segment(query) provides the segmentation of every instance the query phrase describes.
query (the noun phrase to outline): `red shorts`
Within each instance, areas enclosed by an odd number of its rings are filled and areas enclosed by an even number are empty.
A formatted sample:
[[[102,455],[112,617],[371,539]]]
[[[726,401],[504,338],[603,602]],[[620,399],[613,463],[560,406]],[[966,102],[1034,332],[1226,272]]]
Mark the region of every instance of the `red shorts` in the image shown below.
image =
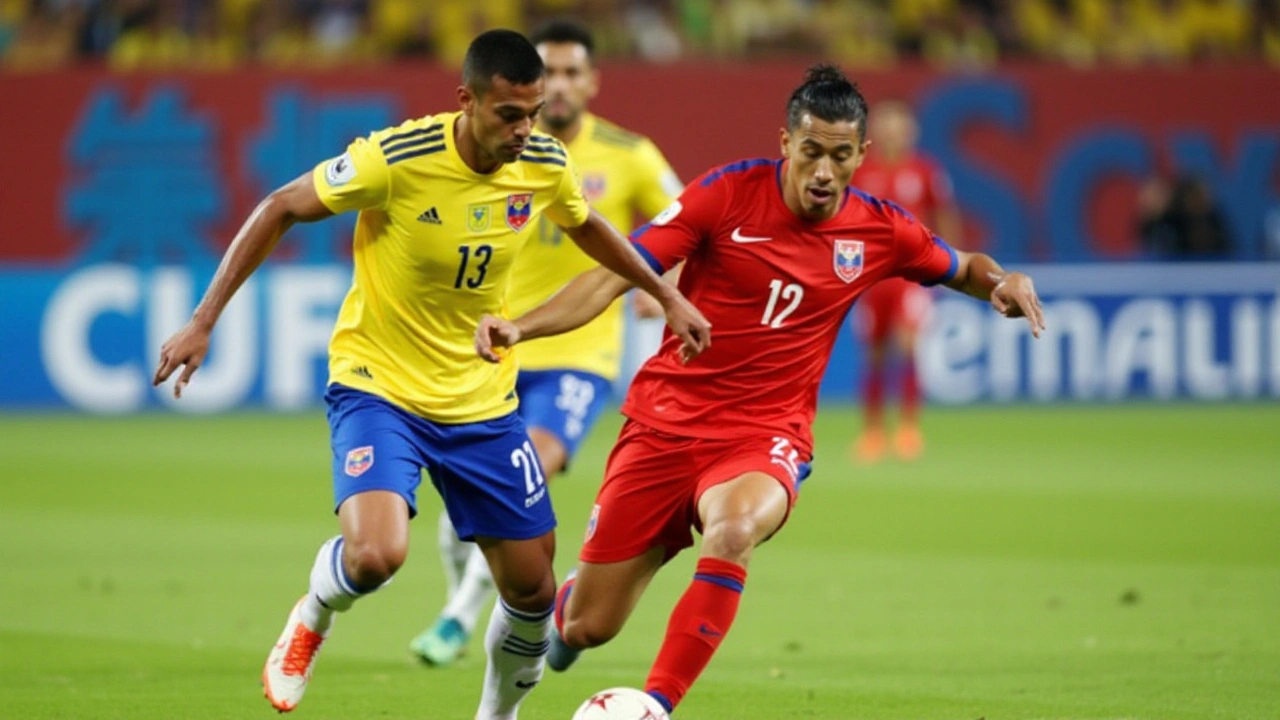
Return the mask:
[[[928,289],[897,277],[877,282],[861,296],[857,303],[857,327],[864,342],[876,343],[885,341],[896,331],[917,332],[927,319],[933,301]]]
[[[579,560],[592,563],[613,563],[636,557],[657,546],[666,547],[666,560],[693,544],[692,528],[699,528],[696,504],[705,490],[749,472],[761,472],[776,478],[788,494],[790,506],[794,506],[800,484],[808,476],[810,459],[795,448],[793,439],[771,434],[752,434],[729,440],[711,440],[669,434],[628,419],[609,458],[604,479],[589,521]]]

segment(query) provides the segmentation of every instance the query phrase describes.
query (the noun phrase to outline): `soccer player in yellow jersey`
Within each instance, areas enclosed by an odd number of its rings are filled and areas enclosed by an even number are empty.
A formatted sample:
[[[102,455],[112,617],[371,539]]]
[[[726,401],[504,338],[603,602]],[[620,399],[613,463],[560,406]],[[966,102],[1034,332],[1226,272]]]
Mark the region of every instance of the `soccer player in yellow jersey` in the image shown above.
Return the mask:
[[[539,119],[539,128],[564,143],[581,174],[584,193],[591,207],[617,227],[630,229],[637,215],[647,220],[668,206],[684,188],[657,147],[646,138],[624,130],[588,112],[587,105],[599,90],[590,31],[574,22],[559,19],[537,29],[530,36],[546,66],[547,102]],[[518,407],[548,479],[563,471],[608,401],[611,385],[618,375],[623,342],[624,306],[620,298],[600,317],[570,333],[519,346]],[[460,541],[446,513],[440,518],[439,539],[448,585],[448,601],[432,626],[411,641],[411,651],[431,666],[451,664],[465,648],[479,617],[491,599],[493,582],[483,555],[474,544]],[[560,226],[543,216],[515,262],[508,292],[508,309],[514,318],[538,306],[580,273],[597,266],[594,260],[565,238]]]
[[[472,336],[483,313],[502,313],[513,259],[544,214],[597,261],[645,288],[663,303],[671,327],[687,339],[690,355],[702,351],[709,342],[706,320],[672,287],[662,282],[624,237],[585,204],[571,161],[559,141],[533,131],[544,97],[544,65],[532,44],[517,32],[496,29],[477,36],[468,50],[457,95],[461,111],[424,117],[352,142],[346,152],[270,194],[250,215],[232,243],[191,321],[163,345],[154,383],[159,384],[182,366],[173,391],[178,397],[205,356],[215,321],[234,293],[292,224],[358,209],[353,251],[354,281],[340,311],[330,346],[330,376],[326,398],[331,434],[333,485],[341,534],[323,543],[312,568],[308,593],[296,603],[262,673],[267,699],[281,712],[296,708],[310,679],[316,655],[337,614],[385,584],[405,560],[421,471],[427,470],[461,536],[480,545],[492,569],[501,600],[495,608],[485,640],[488,662],[476,720],[514,720],[520,701],[541,678],[555,587],[552,565],[555,521],[538,458],[516,409],[515,372],[476,358]]]

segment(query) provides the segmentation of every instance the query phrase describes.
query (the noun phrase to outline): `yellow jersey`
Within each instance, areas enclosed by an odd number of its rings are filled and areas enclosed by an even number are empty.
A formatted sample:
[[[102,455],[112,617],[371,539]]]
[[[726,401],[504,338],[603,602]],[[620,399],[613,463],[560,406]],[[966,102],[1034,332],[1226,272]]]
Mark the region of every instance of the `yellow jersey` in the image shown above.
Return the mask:
[[[462,161],[455,144],[455,124],[462,113],[447,113],[414,120],[354,141],[343,155],[318,165],[311,174],[320,199],[334,214],[359,209],[353,242],[354,281],[341,307],[329,348],[329,381],[375,394],[430,421],[453,424],[485,421],[515,411],[515,363],[488,364],[475,353],[473,335],[482,314],[505,314],[504,300],[514,259],[543,214],[557,224],[573,228],[585,222],[589,212],[572,163],[562,145],[552,137],[535,133],[517,161],[479,175]]]
[[[684,190],[665,158],[653,142],[588,113],[577,136],[568,145],[569,152],[581,175],[583,193],[592,207],[622,232],[629,232],[637,214],[647,219],[656,215]],[[572,369],[593,373],[611,380],[618,376],[621,357],[624,311],[621,299],[590,323],[563,335],[518,344],[516,353],[521,369]],[[553,217],[540,218],[534,237],[526,244],[516,262],[508,292],[508,304],[514,318],[538,306],[577,275],[596,266],[596,262],[581,251],[571,239],[564,237]]]

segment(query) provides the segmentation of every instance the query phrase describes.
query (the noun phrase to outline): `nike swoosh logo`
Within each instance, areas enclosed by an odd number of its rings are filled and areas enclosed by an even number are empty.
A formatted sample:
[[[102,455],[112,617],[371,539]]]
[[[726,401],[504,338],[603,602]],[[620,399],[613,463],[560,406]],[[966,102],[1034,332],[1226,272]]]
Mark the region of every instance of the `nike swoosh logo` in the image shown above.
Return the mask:
[[[745,236],[741,234],[741,227],[739,227],[734,229],[731,235],[732,242],[741,243],[753,243],[770,241],[773,238],[769,237]]]
[[[524,689],[528,689],[533,687],[537,685],[539,681],[534,681],[528,682],[517,680],[514,683],[517,688]]]
[[[705,623],[702,623],[698,629],[699,633],[712,637],[719,637],[723,636],[723,633],[716,630]]]

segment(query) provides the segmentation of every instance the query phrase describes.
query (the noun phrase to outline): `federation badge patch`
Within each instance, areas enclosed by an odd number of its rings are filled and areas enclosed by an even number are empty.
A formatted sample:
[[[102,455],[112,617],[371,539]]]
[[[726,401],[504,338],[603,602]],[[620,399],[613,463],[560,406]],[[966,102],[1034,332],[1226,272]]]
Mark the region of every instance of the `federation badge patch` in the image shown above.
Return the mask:
[[[507,198],[506,221],[511,229],[517,232],[521,231],[528,223],[531,217],[533,193],[509,194]]]
[[[364,446],[350,450],[347,454],[345,462],[345,474],[351,477],[358,477],[366,472],[372,465],[374,461],[374,450],[372,446]]]
[[[584,543],[590,540],[594,535],[597,529],[601,507],[599,504],[595,504],[592,509],[585,533]]]
[[[850,283],[860,276],[864,266],[864,242],[855,240],[842,240],[836,239],[834,245],[834,255],[833,262],[836,275],[846,283]]]
[[[582,185],[582,190],[585,198],[590,202],[596,202],[604,195],[606,187],[606,176],[602,173],[586,173],[583,178]]]
[[[677,200],[673,202],[652,219],[651,224],[659,226],[665,225],[677,217],[682,210],[682,204]]]
[[[467,225],[469,232],[476,233],[482,232],[488,229],[490,225],[490,206],[487,204],[473,204],[468,206],[467,217]]]
[[[356,170],[348,152],[332,160],[326,165],[325,172],[325,178],[328,184],[333,187],[339,187],[346,184],[356,176]]]

